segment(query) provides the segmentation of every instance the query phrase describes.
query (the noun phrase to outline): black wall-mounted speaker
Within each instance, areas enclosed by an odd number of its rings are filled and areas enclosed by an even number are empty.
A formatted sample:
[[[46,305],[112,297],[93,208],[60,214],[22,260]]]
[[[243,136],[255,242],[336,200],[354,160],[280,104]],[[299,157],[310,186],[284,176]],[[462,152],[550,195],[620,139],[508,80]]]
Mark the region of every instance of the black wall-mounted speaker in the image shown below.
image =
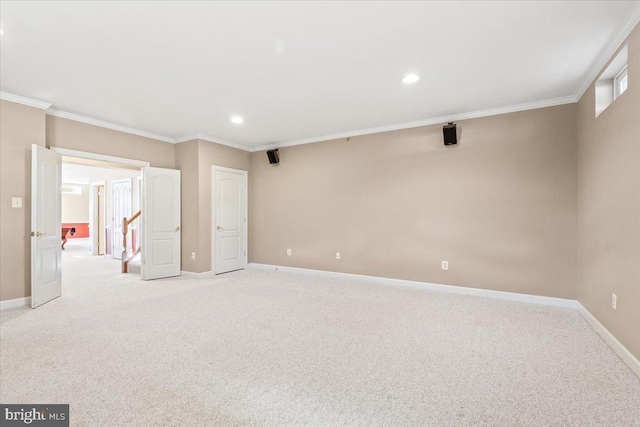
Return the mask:
[[[268,149],[267,154],[269,161],[270,164],[278,164],[279,162],[279,154],[278,149],[273,149],[275,150],[269,150]]]
[[[444,145],[447,146],[452,145],[456,145],[457,143],[457,133],[456,124],[450,121],[447,125],[443,126]]]

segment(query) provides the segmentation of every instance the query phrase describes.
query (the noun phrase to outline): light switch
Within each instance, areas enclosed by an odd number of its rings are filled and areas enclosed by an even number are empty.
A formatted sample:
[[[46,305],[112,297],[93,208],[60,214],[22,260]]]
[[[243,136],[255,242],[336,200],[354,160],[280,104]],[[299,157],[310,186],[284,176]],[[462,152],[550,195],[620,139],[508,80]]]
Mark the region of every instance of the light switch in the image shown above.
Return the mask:
[[[13,197],[12,200],[12,208],[22,208],[22,198],[20,197]]]

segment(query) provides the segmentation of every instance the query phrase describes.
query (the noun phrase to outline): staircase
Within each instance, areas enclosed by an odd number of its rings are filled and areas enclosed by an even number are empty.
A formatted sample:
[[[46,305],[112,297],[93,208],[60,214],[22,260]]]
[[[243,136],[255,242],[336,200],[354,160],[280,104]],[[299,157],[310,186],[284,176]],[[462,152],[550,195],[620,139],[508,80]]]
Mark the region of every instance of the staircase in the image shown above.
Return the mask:
[[[139,253],[133,257],[128,263],[128,273],[141,274],[141,254]]]
[[[123,238],[122,267],[122,273],[127,273],[131,272],[140,274],[141,268],[141,249],[140,245],[130,256],[127,252],[127,236],[131,223],[132,223],[141,216],[141,211],[139,210],[130,218],[123,217],[123,224],[122,228]]]

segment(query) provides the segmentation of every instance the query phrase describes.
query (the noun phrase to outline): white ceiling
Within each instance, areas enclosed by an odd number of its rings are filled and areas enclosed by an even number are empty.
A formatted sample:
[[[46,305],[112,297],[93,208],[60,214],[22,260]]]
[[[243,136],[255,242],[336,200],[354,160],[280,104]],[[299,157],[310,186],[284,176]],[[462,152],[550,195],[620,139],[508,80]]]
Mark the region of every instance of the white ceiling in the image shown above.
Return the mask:
[[[55,109],[165,136],[170,141],[201,135],[250,148],[272,144],[295,143],[374,128],[389,129],[398,124],[526,104],[523,108],[572,102],[580,95],[623,31],[637,17],[640,3],[603,1],[505,2],[144,2],[0,2],[0,20],[2,25],[0,83],[2,91],[50,102]],[[420,81],[410,86],[400,82],[406,73],[420,74]],[[246,120],[241,126],[230,123],[230,116],[238,114]]]

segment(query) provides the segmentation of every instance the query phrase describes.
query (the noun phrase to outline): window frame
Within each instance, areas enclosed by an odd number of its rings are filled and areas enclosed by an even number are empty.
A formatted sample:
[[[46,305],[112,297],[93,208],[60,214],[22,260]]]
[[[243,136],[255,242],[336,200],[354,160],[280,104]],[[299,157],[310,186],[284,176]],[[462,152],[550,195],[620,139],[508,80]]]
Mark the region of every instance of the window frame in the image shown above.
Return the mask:
[[[627,63],[613,79],[614,89],[614,100],[624,93],[628,88],[628,65]],[[625,89],[621,90],[620,86],[625,77],[627,81]]]

